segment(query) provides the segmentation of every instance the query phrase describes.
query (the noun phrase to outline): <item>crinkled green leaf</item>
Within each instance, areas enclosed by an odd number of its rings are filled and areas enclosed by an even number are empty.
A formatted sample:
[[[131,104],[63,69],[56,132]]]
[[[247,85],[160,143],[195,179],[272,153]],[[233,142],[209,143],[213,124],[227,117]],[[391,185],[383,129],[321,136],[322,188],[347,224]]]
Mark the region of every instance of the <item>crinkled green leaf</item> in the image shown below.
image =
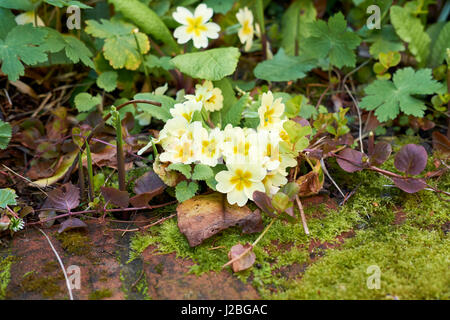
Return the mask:
[[[296,80],[302,78],[306,76],[306,72],[310,71],[315,65],[309,60],[305,60],[305,58],[292,56],[287,56],[284,51],[284,49],[280,48],[276,55],[272,59],[264,61],[258,64],[254,70],[255,77],[265,80],[270,81],[287,81]]]
[[[429,62],[431,66],[436,66],[440,64],[445,60],[447,48],[450,48],[450,22],[447,22],[442,28],[432,48]]]
[[[12,135],[12,128],[10,124],[1,120],[0,121],[0,149],[6,149],[7,145],[8,145]]]
[[[47,59],[47,55],[41,46],[44,42],[47,31],[40,28],[34,28],[31,24],[15,26],[8,34],[4,40],[0,40],[0,59],[2,62],[2,71],[7,74],[10,81],[16,81],[20,76],[24,75],[24,64],[31,65],[48,60]]]
[[[137,70],[142,61],[141,54],[146,54],[150,49],[150,45],[148,37],[144,34],[140,32],[135,32],[135,26],[131,24],[115,20],[109,20],[101,19],[100,23],[94,20],[88,20],[85,31],[95,37],[105,39],[103,50],[105,58],[109,61],[111,66],[116,69],[125,68],[129,70]]]
[[[243,111],[247,103],[249,98],[249,94],[247,93],[238,100],[227,112],[222,115],[222,129],[223,127],[224,129],[227,124],[231,124],[232,126],[236,126],[240,123],[242,115],[242,111]]]
[[[432,94],[441,87],[440,83],[432,79],[431,69],[421,69],[415,72],[411,67],[407,67],[396,72],[393,77],[393,81],[387,80],[376,80],[371,84],[366,87],[365,91],[367,96],[362,99],[360,106],[367,110],[375,110],[375,114],[380,121],[386,121],[390,119],[395,119],[401,111],[408,115],[412,115],[418,117],[423,117],[426,107],[423,101],[412,96],[415,95],[423,95]]]
[[[385,25],[381,30],[377,30],[373,32],[373,34],[364,41],[368,42],[372,42],[369,51],[372,56],[376,58],[380,53],[384,53],[400,51],[406,50],[400,38],[396,34],[392,26],[390,25]]]
[[[210,80],[214,81],[219,80],[233,73],[236,68],[240,54],[239,49],[232,47],[228,47],[226,48],[221,48],[206,50],[204,51],[179,55],[172,59],[173,64],[182,72],[194,78]]]
[[[418,62],[423,64],[427,59],[429,52],[429,47],[431,40],[429,36],[425,31],[420,19],[412,15],[407,9],[397,6],[392,6],[390,10],[390,16],[391,22],[400,38],[404,41],[408,43],[408,49],[416,58]]]
[[[166,56],[160,57],[155,56],[155,55],[150,54],[146,56],[146,61],[145,63],[147,67],[152,68],[161,68],[167,71],[175,68],[171,61],[171,58]]]
[[[198,184],[195,182],[190,182],[189,185],[187,181],[182,181],[177,185],[175,190],[176,192],[176,197],[177,199],[180,203],[186,201],[195,196],[195,195],[199,188]]]
[[[353,32],[347,31],[347,24],[343,14],[340,12],[328,19],[328,24],[321,19],[307,25],[311,36],[306,39],[303,47],[307,48],[308,56],[320,59],[328,57],[331,64],[339,68],[346,66],[354,67],[356,62],[356,57],[354,49],[360,44],[361,40],[357,34]]]
[[[134,96],[134,99],[139,100],[148,100],[161,103],[161,107],[149,104],[138,103],[137,105],[139,109],[162,121],[166,121],[172,117],[169,110],[174,106],[175,102],[173,98],[167,96],[161,95],[157,95],[150,93],[139,93]]]
[[[100,74],[97,80],[97,85],[101,88],[108,92],[110,92],[116,89],[117,85],[118,76],[117,72],[113,71],[110,71]]]
[[[88,112],[98,105],[102,103],[102,99],[100,95],[93,96],[88,93],[83,92],[79,94],[75,97],[74,102],[76,107],[79,112]]]
[[[192,178],[194,180],[205,180],[209,179],[214,176],[214,173],[211,167],[207,165],[201,164],[196,164],[193,171]]]
[[[8,188],[4,189],[0,189],[0,208],[6,208],[6,206],[12,205],[16,205],[16,198],[17,196],[15,190]]]
[[[0,8],[0,39],[4,39],[10,30],[16,26],[17,24],[15,21],[15,17],[10,10],[2,8]]]
[[[177,171],[183,174],[186,178],[190,179],[192,174],[191,172],[192,170],[191,166],[187,164],[177,163],[173,163],[168,166],[168,169]]]
[[[92,55],[91,51],[87,48],[83,42],[76,38],[72,36],[68,35],[64,35],[64,39],[66,44],[65,47],[65,52],[67,56],[73,63],[77,63],[81,61],[85,65],[92,68],[95,68],[93,61],[91,59]]]
[[[155,38],[171,46],[172,49],[176,50],[178,46],[173,37],[172,34],[164,23],[157,14],[139,0],[109,0],[109,3],[113,4],[116,10],[121,12],[124,16],[135,24],[146,33]]]

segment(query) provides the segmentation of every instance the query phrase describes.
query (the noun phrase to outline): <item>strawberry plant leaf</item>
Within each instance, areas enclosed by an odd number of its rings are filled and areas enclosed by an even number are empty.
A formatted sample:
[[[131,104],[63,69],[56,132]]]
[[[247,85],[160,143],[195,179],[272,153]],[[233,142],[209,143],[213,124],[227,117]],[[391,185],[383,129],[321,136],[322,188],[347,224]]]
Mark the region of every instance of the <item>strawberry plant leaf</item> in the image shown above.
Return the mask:
[[[24,64],[31,65],[47,61],[47,55],[41,46],[45,42],[46,30],[39,28],[35,28],[30,24],[15,26],[8,34],[4,40],[0,39],[0,59],[2,62],[2,71],[7,75],[10,81],[15,81],[19,79],[19,77],[24,75]]]
[[[88,93],[84,92],[81,93],[80,93],[75,97],[74,102],[76,107],[79,112],[88,112],[98,105],[101,104],[102,99],[100,95],[93,96]]]
[[[417,175],[421,173],[425,168],[427,163],[428,157],[427,153],[424,147],[419,145],[411,144],[407,144],[400,149],[400,151],[396,154],[394,162],[395,167],[400,171],[405,173],[409,175]]]
[[[7,122],[0,120],[0,149],[6,149],[10,141],[12,134],[12,129],[11,125]]]
[[[116,89],[117,86],[118,76],[117,72],[113,71],[106,71],[108,72],[101,73],[98,78],[97,81],[97,85],[101,88],[105,90],[106,92],[110,92]]]
[[[173,170],[175,170],[183,174],[186,178],[190,179],[192,174],[191,173],[192,169],[190,165],[186,164],[178,163],[173,163],[168,166],[168,169]]]
[[[190,182],[189,185],[187,181],[182,181],[177,185],[175,190],[176,192],[176,197],[177,199],[180,203],[190,199],[190,198],[194,197],[199,188],[198,184],[194,182]]]
[[[417,117],[423,117],[426,107],[423,101],[413,97],[413,95],[421,95],[432,94],[442,86],[437,81],[433,80],[430,69],[422,69],[415,71],[410,67],[397,70],[393,77],[393,81],[387,80],[376,80],[365,88],[367,96],[363,98],[360,105],[363,109],[370,110],[375,110],[375,114],[379,121],[383,122],[391,119],[395,119],[401,111],[408,115],[413,115]]]
[[[210,166],[201,164],[196,164],[193,171],[192,178],[194,180],[206,180],[212,177],[213,177],[214,173]]]
[[[328,57],[331,64],[339,68],[346,66],[354,67],[356,62],[356,57],[354,49],[360,44],[361,40],[358,35],[347,30],[347,23],[342,13],[340,12],[329,18],[328,23],[322,20],[318,20],[307,25],[311,36],[306,39],[303,45],[304,48],[307,48],[309,54],[319,59]]]
[[[135,26],[131,24],[116,20],[109,20],[101,19],[100,23],[94,20],[88,20],[85,31],[95,37],[104,39],[103,51],[105,58],[109,61],[111,66],[116,69],[125,68],[129,70],[137,70],[142,61],[141,55],[147,53],[150,49],[150,45],[148,37],[144,34],[140,32],[136,32]]]
[[[170,61],[182,72],[194,78],[216,81],[220,80],[234,72],[237,66],[240,55],[239,49],[232,47],[227,48],[219,48],[207,50],[199,52],[183,54],[175,57]]]
[[[17,204],[16,201],[17,196],[15,190],[8,188],[4,188],[6,189],[0,189],[0,208],[7,208],[5,207],[11,205],[15,205]]]

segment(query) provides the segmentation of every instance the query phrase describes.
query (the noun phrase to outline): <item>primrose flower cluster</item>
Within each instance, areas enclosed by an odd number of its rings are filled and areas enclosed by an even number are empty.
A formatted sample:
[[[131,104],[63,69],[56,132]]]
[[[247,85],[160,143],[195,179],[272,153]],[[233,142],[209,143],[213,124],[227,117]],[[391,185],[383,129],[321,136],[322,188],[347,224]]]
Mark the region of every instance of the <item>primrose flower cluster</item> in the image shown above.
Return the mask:
[[[169,119],[154,142],[161,145],[164,150],[158,159],[162,162],[189,164],[202,164],[214,167],[219,164],[226,163],[226,169],[219,172],[215,175],[217,191],[226,194],[229,204],[245,205],[249,198],[251,201],[254,190],[272,194],[276,193],[280,187],[287,183],[287,168],[296,165],[296,160],[289,156],[280,152],[279,147],[280,142],[288,139],[287,134],[283,127],[283,123],[287,120],[284,115],[284,105],[280,99],[275,99],[270,91],[262,95],[261,104],[258,110],[260,124],[258,129],[235,127],[229,124],[223,129],[207,127],[202,120],[196,120],[195,113],[200,114],[221,109],[223,99],[220,89],[214,88],[210,81],[205,81],[204,85],[197,85],[195,95],[185,95],[186,101],[174,105],[170,111],[173,117]]]

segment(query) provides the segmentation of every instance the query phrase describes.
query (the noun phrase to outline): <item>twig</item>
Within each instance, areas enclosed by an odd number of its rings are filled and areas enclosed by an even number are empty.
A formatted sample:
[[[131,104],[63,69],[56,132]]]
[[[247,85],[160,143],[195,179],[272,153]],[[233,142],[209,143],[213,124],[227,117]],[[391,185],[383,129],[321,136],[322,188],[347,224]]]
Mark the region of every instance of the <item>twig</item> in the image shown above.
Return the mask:
[[[362,121],[360,109],[358,103],[351,92],[346,84],[344,84],[344,86],[347,92],[353,101],[357,110],[359,122],[359,136],[361,152],[364,153],[363,147],[362,132]]]
[[[57,259],[62,269],[66,282],[67,287],[69,294],[70,300],[74,300],[72,293],[71,287],[65,268],[63,263],[57,252],[49,238],[45,233],[44,231],[39,228],[37,228],[45,237],[47,240]]]
[[[331,181],[335,186],[344,198],[345,198],[345,195],[337,184],[331,176],[328,171],[323,160],[323,158],[321,158],[320,161],[322,168],[324,172]]]
[[[6,165],[2,164],[4,168],[11,172],[12,173],[16,175],[30,183],[30,184],[35,186],[48,197],[48,194],[38,185],[33,182],[29,179],[17,173],[8,167]]]
[[[305,234],[309,235],[310,234],[309,231],[307,224],[306,219],[304,212],[303,207],[298,195],[296,195],[296,201],[299,209],[302,222],[305,233]]]
[[[147,229],[151,227],[159,224],[176,216],[178,214],[174,213],[157,221],[153,223],[140,228],[130,229],[110,229],[110,231],[120,231],[125,233],[128,232],[136,232],[138,231]]]

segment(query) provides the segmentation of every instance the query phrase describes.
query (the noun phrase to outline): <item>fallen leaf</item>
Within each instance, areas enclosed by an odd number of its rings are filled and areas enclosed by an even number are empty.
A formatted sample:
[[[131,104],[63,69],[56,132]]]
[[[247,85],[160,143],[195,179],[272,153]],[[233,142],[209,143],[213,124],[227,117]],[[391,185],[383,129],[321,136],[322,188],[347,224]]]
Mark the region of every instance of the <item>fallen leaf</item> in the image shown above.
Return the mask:
[[[150,171],[136,181],[135,185],[134,190],[137,195],[131,198],[130,201],[134,207],[144,207],[149,205],[149,201],[158,195],[163,193],[166,187],[165,183],[163,182],[155,172]]]
[[[59,230],[58,228],[58,233],[62,233],[62,232],[76,228],[86,228],[87,226],[87,224],[77,218],[69,218],[61,223]]]
[[[230,205],[222,193],[212,193],[207,195],[202,195],[196,196],[178,205],[177,210],[178,222],[178,226],[180,230],[186,237],[191,247],[195,246],[201,243],[206,239],[231,226],[240,226],[245,233],[261,232],[263,228],[260,211],[256,209],[253,213],[247,206],[241,207],[234,205]]]
[[[101,193],[104,197],[105,201],[113,204],[121,208],[125,208],[128,207],[129,203],[129,195],[127,191],[122,191],[114,188],[108,187],[101,187]]]
[[[298,195],[301,197],[306,197],[312,195],[318,194],[322,188],[324,183],[324,176],[320,161],[317,161],[315,166],[312,171],[311,171],[305,175],[299,177],[296,182],[300,189],[299,190]]]
[[[39,214],[39,220],[42,221],[47,220],[45,219],[53,218],[56,216],[56,212],[54,211],[41,211]],[[55,220],[53,219],[43,223],[43,226],[47,228],[49,228],[54,225]]]
[[[74,152],[65,156],[64,156],[63,160],[59,166],[56,170],[53,176],[34,181],[35,182],[30,183],[31,186],[46,187],[51,185],[55,183],[64,177],[66,173],[70,168],[74,160],[77,155],[77,152]]]
[[[444,135],[437,131],[434,131],[432,135],[433,143],[433,148],[448,157],[450,156],[450,140]]]
[[[232,263],[231,265],[234,272],[238,272],[249,268],[254,264],[256,260],[256,256],[254,252],[250,249],[248,252],[239,259]],[[230,261],[238,257],[251,247],[251,244],[248,243],[244,245],[240,244],[234,245],[230,250],[228,254],[228,259],[229,257]]]
[[[78,188],[71,183],[66,183],[60,187],[49,192],[48,193],[48,197],[44,204],[44,208],[58,209],[63,210],[69,211],[75,208],[79,205],[80,192]]]

